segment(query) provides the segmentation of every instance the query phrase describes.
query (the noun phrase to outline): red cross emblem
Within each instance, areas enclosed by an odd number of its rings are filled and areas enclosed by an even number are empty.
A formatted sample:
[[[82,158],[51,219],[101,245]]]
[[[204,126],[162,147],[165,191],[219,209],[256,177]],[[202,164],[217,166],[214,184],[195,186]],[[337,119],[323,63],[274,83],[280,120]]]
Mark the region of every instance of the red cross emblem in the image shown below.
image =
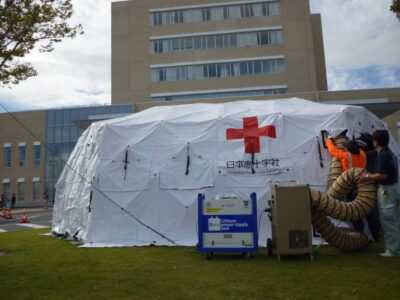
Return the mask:
[[[276,139],[276,130],[275,126],[271,125],[259,128],[258,125],[258,117],[247,117],[243,119],[243,129],[229,128],[226,131],[226,136],[227,140],[244,139],[245,145],[245,153],[260,153],[260,137],[264,136]]]

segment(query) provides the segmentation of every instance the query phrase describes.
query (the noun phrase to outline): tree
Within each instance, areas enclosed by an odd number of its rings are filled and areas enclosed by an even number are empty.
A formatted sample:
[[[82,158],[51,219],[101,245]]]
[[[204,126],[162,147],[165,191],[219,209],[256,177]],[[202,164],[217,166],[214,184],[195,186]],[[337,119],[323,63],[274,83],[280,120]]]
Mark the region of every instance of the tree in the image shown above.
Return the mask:
[[[81,24],[70,26],[67,22],[74,13],[71,0],[0,0],[0,83],[7,84],[16,84],[32,76],[37,76],[37,71],[30,63],[20,60],[35,48],[42,52],[51,52],[54,48],[54,44],[60,42],[65,38],[73,38],[78,34],[83,33]]]
[[[396,13],[397,18],[399,18],[400,20],[400,0],[393,0],[392,4],[390,8],[391,11],[395,13]]]

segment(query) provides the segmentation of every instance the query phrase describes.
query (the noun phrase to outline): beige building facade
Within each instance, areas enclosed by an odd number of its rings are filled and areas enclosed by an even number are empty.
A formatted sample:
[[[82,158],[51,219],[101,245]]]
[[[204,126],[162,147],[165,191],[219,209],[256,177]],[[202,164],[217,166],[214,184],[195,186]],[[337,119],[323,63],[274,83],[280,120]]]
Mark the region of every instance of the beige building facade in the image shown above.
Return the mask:
[[[0,156],[1,167],[0,168],[1,194],[5,196],[10,201],[13,193],[15,193],[16,199],[16,204],[22,202],[32,204],[39,202],[43,205],[44,180],[45,172],[45,152],[43,142],[45,139],[45,112],[40,111],[34,112],[20,112],[11,114],[0,114],[0,141],[2,149]],[[31,133],[30,133],[20,124],[24,124]],[[21,123],[17,123],[16,119]]]
[[[327,89],[321,21],[320,15],[310,14],[309,0],[255,0],[162,0],[136,0],[112,3],[112,103],[162,102],[167,101],[235,98],[243,95],[247,96],[302,92]]]

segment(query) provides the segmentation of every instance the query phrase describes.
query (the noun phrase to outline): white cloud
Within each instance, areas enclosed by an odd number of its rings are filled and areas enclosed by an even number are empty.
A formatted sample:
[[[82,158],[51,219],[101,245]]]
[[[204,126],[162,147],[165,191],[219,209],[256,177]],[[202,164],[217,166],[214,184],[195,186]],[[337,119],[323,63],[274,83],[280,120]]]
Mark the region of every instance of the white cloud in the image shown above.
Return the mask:
[[[55,46],[55,50],[50,53],[39,53],[35,51],[26,57],[26,60],[32,63],[40,74],[10,88],[0,86],[0,99],[5,99],[9,102],[13,102],[14,107],[24,107],[24,109],[34,109],[80,105],[111,103],[111,0],[73,0],[75,14],[70,24],[82,23],[85,34],[72,40],[65,40]]]
[[[348,74],[355,74],[351,71],[365,69],[366,73],[373,66],[379,67],[382,77],[390,73],[392,77],[379,83],[384,86],[400,85],[400,79],[396,77],[393,68],[400,69],[400,23],[393,13],[389,11],[391,0],[311,0],[311,12],[322,14],[323,30],[328,78],[330,89],[342,89],[347,88],[352,89],[368,87],[379,87],[379,85],[374,86],[360,78],[350,78],[354,85],[349,85],[348,81],[343,78]],[[360,72],[356,73],[362,77]]]

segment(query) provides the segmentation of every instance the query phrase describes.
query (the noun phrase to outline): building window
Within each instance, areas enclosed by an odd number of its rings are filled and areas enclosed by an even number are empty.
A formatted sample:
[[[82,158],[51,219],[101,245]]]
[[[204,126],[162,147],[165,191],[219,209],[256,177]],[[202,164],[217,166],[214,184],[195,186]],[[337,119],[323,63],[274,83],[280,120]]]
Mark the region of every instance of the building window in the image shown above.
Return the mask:
[[[17,196],[18,201],[24,201],[25,199],[25,181],[19,180],[18,183],[18,191]]]
[[[4,150],[4,166],[7,167],[11,167],[12,165],[11,149],[11,145],[5,145]]]
[[[184,23],[189,23],[226,20],[234,19],[258,17],[275,16],[280,16],[280,1],[266,1],[262,2],[258,1],[248,1],[249,3],[240,5],[236,4],[229,4],[218,6],[207,7],[187,9],[188,8],[156,12],[150,12],[150,26],[157,26]]]
[[[40,179],[38,178],[34,178],[32,182],[33,194],[33,200],[37,200],[39,199],[40,191]]]
[[[155,96],[151,98],[151,101],[158,102],[172,101],[187,100],[215,99],[224,98],[233,98],[249,96],[257,96],[279,94],[283,94],[287,93],[287,87],[280,87],[278,88],[268,88],[252,89],[248,90],[244,89],[227,91],[217,92],[212,92],[196,93],[190,94],[190,93],[182,95],[175,95]],[[255,63],[254,72],[257,72],[258,68]]]
[[[11,199],[10,188],[10,184],[9,180],[3,180],[3,193],[8,200],[10,201]],[[6,204],[5,202],[4,205]]]
[[[24,144],[20,144],[19,147],[19,166],[25,166],[26,164],[26,148]]]
[[[213,63],[183,66],[152,68],[151,77],[152,82],[170,81],[189,80],[195,80],[224,77],[252,76],[261,75],[276,74],[285,72],[285,64],[283,58],[278,58],[276,59],[265,59],[246,61],[222,63]],[[185,76],[181,76],[181,74],[188,74]],[[253,71],[255,67],[257,71]]]
[[[40,166],[41,160],[41,145],[39,144],[35,144],[34,147],[34,165],[36,166]]]
[[[273,29],[267,30],[256,30],[249,32],[227,33],[219,33],[195,36],[188,36],[177,38],[169,38],[152,40],[150,44],[150,51],[155,54],[162,53],[185,51],[190,51],[203,49],[226,48],[232,48],[267,45],[274,44],[283,44],[282,29]]]

